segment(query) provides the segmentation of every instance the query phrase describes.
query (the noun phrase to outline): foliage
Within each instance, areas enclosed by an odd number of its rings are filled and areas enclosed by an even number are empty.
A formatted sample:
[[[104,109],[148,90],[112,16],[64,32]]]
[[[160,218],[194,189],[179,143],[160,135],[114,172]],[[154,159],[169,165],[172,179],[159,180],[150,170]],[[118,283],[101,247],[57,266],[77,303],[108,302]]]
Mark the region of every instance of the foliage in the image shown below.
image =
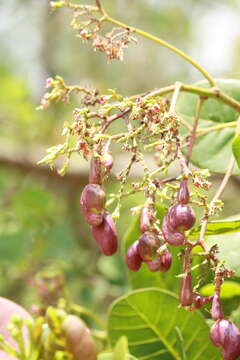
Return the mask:
[[[207,331],[208,327],[203,317],[197,313],[187,312],[182,308],[178,308],[176,296],[165,290],[151,288],[134,291],[116,301],[111,307],[108,324],[111,343],[115,344],[117,339],[123,334],[127,336],[129,340],[129,347],[132,354],[139,358],[146,356],[151,360],[163,357],[171,359],[189,359],[200,356],[218,359],[220,358],[213,347],[209,344]]]

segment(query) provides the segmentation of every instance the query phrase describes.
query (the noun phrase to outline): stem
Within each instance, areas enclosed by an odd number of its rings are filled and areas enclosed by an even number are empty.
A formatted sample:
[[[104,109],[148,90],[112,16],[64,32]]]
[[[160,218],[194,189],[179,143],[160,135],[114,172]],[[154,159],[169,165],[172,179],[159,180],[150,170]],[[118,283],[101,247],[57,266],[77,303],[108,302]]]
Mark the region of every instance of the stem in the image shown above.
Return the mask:
[[[235,163],[235,159],[232,155],[225,175],[218,189],[210,203],[210,210],[214,202],[220,198],[231,176]],[[206,231],[209,215],[205,215],[205,216],[202,223],[199,239],[199,242],[205,251],[207,251],[206,245],[204,241],[204,236]]]
[[[205,99],[205,98],[200,97],[197,104],[196,109],[195,117],[193,126],[190,141],[189,146],[188,153],[186,157],[186,160],[187,164],[188,164],[191,158],[193,150],[193,147],[195,143],[196,139],[196,133],[200,116],[201,111],[203,103],[204,103]]]
[[[169,111],[169,115],[175,115],[175,110],[177,102],[178,99],[180,94],[181,88],[183,84],[180,82],[176,82],[175,86],[174,87],[174,91],[171,102]]]
[[[115,114],[110,117],[106,119],[106,121],[102,127],[101,132],[104,132],[112,122],[122,117],[123,117],[131,111],[131,108],[126,109],[124,112],[117,113],[119,114]]]
[[[179,82],[176,82],[174,91],[171,102],[169,112],[169,116],[176,116],[175,110],[181,89],[183,84]],[[177,156],[178,158],[180,163],[181,171],[184,177],[188,177],[189,173],[189,171],[187,163],[185,158],[183,155],[181,149],[180,140],[178,137],[178,141]]]
[[[161,179],[155,179],[154,182],[157,187],[161,187],[160,186],[170,182],[176,181],[178,177],[179,176],[173,176],[171,177],[160,180]]]
[[[221,91],[219,89],[211,88],[213,89],[207,88],[203,88],[195,86],[190,85],[182,84],[181,91],[196,94],[203,97],[211,98],[215,98],[229,106],[233,108],[237,111],[240,112],[240,102],[229,96],[225,94]],[[175,87],[175,85],[171,85],[173,86],[169,86],[159,89],[157,89],[146,95],[146,99],[147,97],[162,96],[168,94],[174,91]],[[134,97],[130,98],[131,99]]]
[[[202,128],[197,130],[197,135],[195,136],[199,137],[197,136],[202,136],[210,132],[214,131],[219,130],[230,127],[236,127],[237,125],[237,121],[232,121],[234,122],[230,122],[221,124],[207,128]]]
[[[110,17],[104,11],[105,15],[105,19],[104,20],[113,24],[117,26],[125,29],[135,33],[159,44],[162,46],[167,48],[174,52],[183,58],[194,66],[208,81],[211,87],[215,87],[216,85],[214,80],[208,72],[202,67],[193,59],[182,51],[169,43],[161,39],[142,30],[134,27],[130,27],[123,23]]]
[[[101,0],[96,0],[96,6],[98,7],[99,11],[104,17],[105,19],[106,14],[103,7],[101,3]]]
[[[191,260],[190,255],[192,248],[192,246],[190,245],[186,247],[184,257],[184,269],[183,267],[184,274],[186,274],[190,272],[191,266]]]
[[[213,198],[211,202],[212,203],[220,198],[228,182],[234,168],[235,163],[235,159],[232,155],[226,172],[226,173],[218,190]]]
[[[182,90],[182,91],[186,91],[188,92],[197,94],[201,96],[206,97],[214,98],[218,99],[222,102],[232,107],[239,112],[240,112],[240,102],[222,92],[222,91],[216,88],[209,89],[205,88],[198,87],[189,85],[183,85]]]
[[[180,143],[178,146],[177,156],[180,164],[181,170],[181,172],[184,178],[188,178],[190,171],[187,164],[185,157],[184,157],[182,152],[181,150]]]

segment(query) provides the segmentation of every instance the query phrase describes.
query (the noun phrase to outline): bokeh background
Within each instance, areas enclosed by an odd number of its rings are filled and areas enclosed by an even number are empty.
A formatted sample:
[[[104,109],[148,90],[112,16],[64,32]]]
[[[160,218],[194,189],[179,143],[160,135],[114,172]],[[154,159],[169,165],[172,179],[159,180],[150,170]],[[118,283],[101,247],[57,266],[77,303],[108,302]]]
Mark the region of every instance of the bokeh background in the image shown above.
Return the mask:
[[[87,163],[79,157],[74,158],[68,174],[62,178],[46,167],[37,167],[36,162],[42,158],[47,147],[61,142],[61,131],[64,120],[70,120],[74,102],[68,106],[59,104],[44,111],[35,111],[45,90],[45,78],[61,74],[67,83],[97,87],[103,93],[109,88],[115,88],[125,96],[172,84],[177,80],[189,83],[199,80],[199,74],[180,58],[167,50],[140,38],[137,45],[133,44],[125,53],[124,61],[107,63],[103,54],[93,52],[91,48],[75,37],[69,25],[71,17],[69,11],[65,9],[50,13],[47,0],[0,0],[0,210],[0,278],[1,296],[5,296],[28,307],[39,300],[32,280],[39,271],[59,270],[64,273],[69,294],[74,301],[104,314],[109,303],[128,289],[127,278],[121,254],[109,259],[101,256],[80,213],[79,204],[80,193],[87,180]],[[109,13],[129,24],[138,26],[171,42],[194,57],[217,78],[240,78],[240,0],[104,0],[104,4]],[[224,194],[225,207],[222,217],[239,213],[240,182],[236,176]],[[142,202],[140,197],[124,201],[118,228],[121,239],[131,219],[128,209]],[[107,186],[107,191],[113,191],[119,187],[113,177]],[[221,177],[214,176],[214,184],[219,183]]]

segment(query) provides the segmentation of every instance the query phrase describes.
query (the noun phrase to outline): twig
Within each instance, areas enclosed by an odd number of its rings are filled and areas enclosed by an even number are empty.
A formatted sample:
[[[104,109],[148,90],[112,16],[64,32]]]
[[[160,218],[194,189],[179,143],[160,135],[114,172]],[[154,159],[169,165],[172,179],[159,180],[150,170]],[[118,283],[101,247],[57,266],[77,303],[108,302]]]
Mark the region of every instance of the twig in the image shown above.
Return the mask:
[[[216,86],[215,82],[211,75],[201,66],[193,59],[182,51],[169,43],[159,38],[140,29],[130,26],[127,25],[121,22],[110,17],[104,12],[105,17],[105,21],[106,21],[137,34],[157,43],[162,46],[167,48],[176,53],[190,63],[201,72],[203,76],[207,79],[211,87],[212,87]]]
[[[201,128],[197,130],[196,137],[202,136],[208,133],[213,131],[217,131],[226,128],[232,128],[230,127],[236,128],[238,122],[236,121],[232,121],[234,122],[230,122],[224,123],[214,126],[207,128]]]
[[[218,91],[214,88],[201,88],[201,87],[184,84],[182,84],[181,89],[181,91],[196,94],[200,96],[217,99],[220,101],[233,108],[237,111],[240,112],[240,102],[218,90]],[[145,96],[161,96],[166,95],[174,91],[175,87],[175,85],[171,85],[160,89],[156,89],[152,92]]]
[[[232,155],[225,175],[218,189],[210,203],[209,208],[211,211],[211,208],[216,200],[218,200],[221,196],[230,178],[235,164],[235,160],[233,156]],[[200,229],[199,243],[206,252],[207,250],[206,245],[204,241],[204,238],[206,230],[209,217],[209,216],[210,215],[206,214],[202,222],[201,231]]]
[[[131,111],[131,108],[126,109],[124,112],[121,112],[117,114],[115,114],[108,118],[106,120],[102,127],[101,132],[102,133],[109,127],[112,122],[122,117],[123,117]]]
[[[105,17],[106,15],[105,10],[103,8],[102,4],[100,0],[96,0],[96,5],[98,8],[101,14]]]
[[[226,173],[218,190],[212,200],[212,203],[220,198],[228,182],[234,168],[235,163],[235,159],[232,154]]]
[[[195,116],[194,121],[194,122],[190,139],[188,153],[186,157],[186,160],[187,164],[188,164],[191,158],[193,149],[196,139],[196,133],[199,121],[202,106],[206,98],[204,98],[200,97],[197,103]]]
[[[176,116],[176,112],[175,111],[177,103],[180,93],[181,89],[183,84],[179,82],[176,82],[174,91],[171,102],[169,112],[169,117],[172,116]],[[185,158],[182,153],[181,148],[180,140],[178,136],[177,139],[177,156],[180,163],[181,171],[183,175],[183,176],[188,177],[189,173],[189,171],[187,163]]]
[[[184,85],[180,82],[176,82],[174,89],[173,95],[171,101],[171,102],[169,110],[169,115],[175,115],[176,111],[175,112],[177,101],[178,100],[182,85]]]

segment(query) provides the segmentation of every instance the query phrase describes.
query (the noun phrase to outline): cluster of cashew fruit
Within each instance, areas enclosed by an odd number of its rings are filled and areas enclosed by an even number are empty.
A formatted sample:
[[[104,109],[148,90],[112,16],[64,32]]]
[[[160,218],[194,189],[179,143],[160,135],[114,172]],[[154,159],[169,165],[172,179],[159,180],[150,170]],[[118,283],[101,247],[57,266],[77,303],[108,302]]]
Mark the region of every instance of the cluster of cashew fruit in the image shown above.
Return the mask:
[[[102,164],[101,159],[97,157],[93,157],[91,160],[89,178],[89,184],[85,186],[81,195],[80,204],[86,221],[91,227],[92,234],[102,251],[104,255],[108,256],[112,255],[117,252],[118,245],[118,241],[117,236],[116,227],[111,216],[105,209],[106,195],[102,187],[103,168]],[[106,169],[110,168],[111,166],[109,159],[105,165]]]
[[[154,231],[155,230],[152,226],[148,208],[144,207],[141,214],[141,218],[140,229],[142,234],[140,238],[133,243],[128,250],[126,257],[126,261],[128,268],[132,271],[138,271],[143,263],[146,263],[150,271],[158,271],[165,272],[170,268],[172,260],[171,252],[163,245],[167,243],[173,246],[185,245],[186,240],[185,231],[191,229],[195,222],[195,215],[193,209],[188,205],[190,196],[187,179],[182,179],[177,197],[177,203],[169,208],[167,214],[163,220],[162,229],[161,233]],[[230,321],[225,319],[220,304],[220,289],[216,290],[215,295],[204,297],[193,291],[192,276],[189,268],[185,267],[183,276],[181,280],[179,298],[180,305],[188,308],[190,310],[198,309],[206,304],[212,302],[212,307],[211,312],[212,318],[215,322],[210,331],[210,339],[214,345],[221,348],[224,360],[236,360],[240,355],[240,331],[235,324]]]
[[[151,206],[151,202],[147,201],[141,212],[140,228],[141,234],[140,238],[133,243],[129,248],[126,255],[126,262],[127,266],[130,270],[135,272],[139,270],[144,262],[146,263],[150,271],[154,272],[158,271],[162,272],[166,272],[170,269],[172,262],[172,255],[167,245],[178,246],[186,244],[186,231],[191,229],[195,222],[195,215],[194,211],[189,204],[190,194],[187,179],[182,179],[177,196],[177,203],[171,206],[163,220],[161,233],[154,226],[154,218]],[[180,304],[190,310],[198,309],[208,303],[212,303],[211,315],[215,322],[210,331],[210,338],[214,346],[220,347],[222,351],[222,355],[225,360],[236,360],[240,355],[240,331],[235,324],[230,321],[225,319],[220,304],[220,288],[216,290],[214,295],[205,297],[193,291],[192,276],[189,266],[186,265],[187,256],[185,257],[184,275],[181,279],[179,298]],[[93,236],[104,254],[108,256],[113,254],[117,251],[118,243],[115,225],[110,215],[105,209],[105,200],[106,196],[102,186],[102,173],[103,165],[100,158],[93,157],[91,161],[90,170],[89,183],[84,189],[82,193],[80,202],[83,213],[87,222],[91,227]]]
[[[166,216],[163,218],[162,231],[160,234],[152,225],[153,219],[149,207],[143,207],[141,215],[140,229],[142,234],[140,238],[132,244],[127,253],[126,260],[127,265],[130,270],[135,271],[139,270],[143,262],[146,263],[150,271],[157,271],[166,272],[171,267],[172,259],[172,253],[163,245],[167,243],[174,246],[183,245],[186,239],[185,236],[185,231],[190,229],[195,224],[195,215],[193,209],[188,204],[190,196],[187,179],[183,179],[178,192],[178,203],[170,207]]]

